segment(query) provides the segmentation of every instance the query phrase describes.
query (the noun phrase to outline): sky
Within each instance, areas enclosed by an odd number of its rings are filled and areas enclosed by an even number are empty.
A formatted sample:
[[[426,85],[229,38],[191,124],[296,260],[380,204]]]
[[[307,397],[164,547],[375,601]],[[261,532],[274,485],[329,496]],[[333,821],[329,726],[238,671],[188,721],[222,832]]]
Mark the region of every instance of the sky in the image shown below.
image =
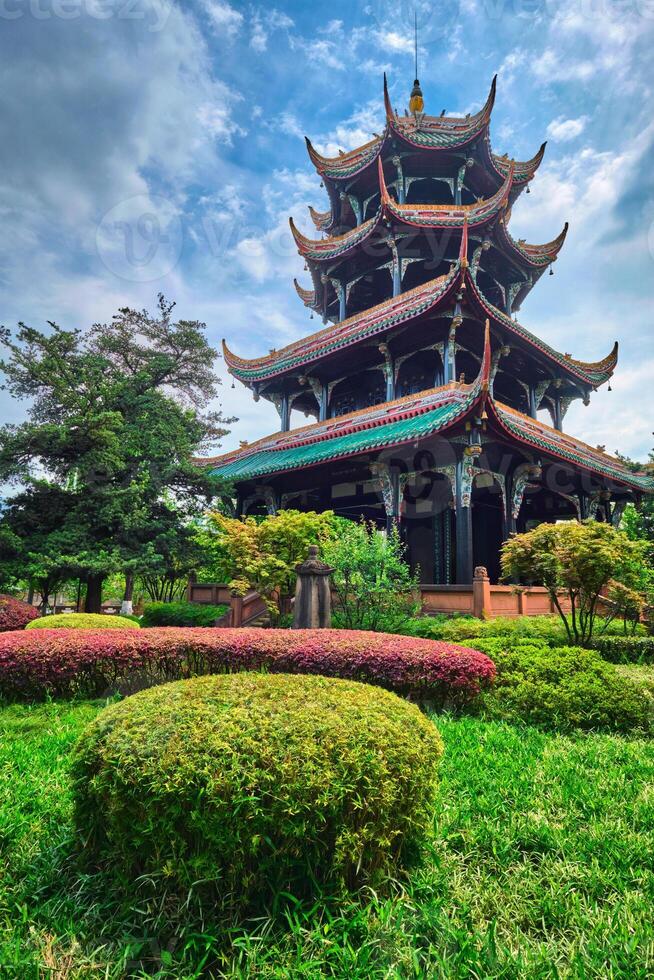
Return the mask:
[[[420,75],[427,113],[467,114],[483,105],[494,73],[499,87],[490,129],[494,150],[527,160],[547,138],[547,153],[527,196],[523,193],[512,214],[511,234],[534,243],[550,241],[568,220],[571,228],[552,277],[544,276],[519,311],[520,322],[557,348],[583,360],[599,360],[620,340],[620,361],[611,387],[593,395],[589,408],[575,402],[565,420],[566,430],[589,442],[645,460],[653,444],[654,332],[654,103],[650,60],[654,44],[654,0],[449,0],[434,5],[425,0],[263,4],[200,0],[0,0],[0,323],[88,328],[126,305],[154,310],[159,291],[176,302],[179,318],[204,320],[212,345],[226,338],[231,349],[245,357],[264,353],[320,328],[295,294],[292,277],[310,285],[288,231],[288,216],[315,238],[306,206],[326,210],[327,198],[305,152],[304,134],[326,155],[356,147],[384,128],[382,77],[387,72],[393,105],[406,106],[413,78],[413,12],[418,15]],[[239,418],[221,445],[226,450],[279,429],[276,409],[229,379],[220,360],[222,410]],[[0,420],[19,421],[26,410],[0,391]],[[294,426],[306,420],[293,412]]]

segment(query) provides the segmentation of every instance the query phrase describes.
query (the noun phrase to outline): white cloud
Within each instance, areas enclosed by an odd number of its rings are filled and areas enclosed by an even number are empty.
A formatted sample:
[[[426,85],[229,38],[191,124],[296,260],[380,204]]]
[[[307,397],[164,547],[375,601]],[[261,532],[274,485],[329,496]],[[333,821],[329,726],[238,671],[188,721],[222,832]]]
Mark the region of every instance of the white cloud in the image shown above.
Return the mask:
[[[250,47],[259,53],[267,51],[269,36],[276,31],[281,30],[287,31],[294,26],[294,22],[289,16],[275,8],[265,10],[261,9],[255,10],[252,17]]]
[[[201,104],[198,108],[197,115],[205,134],[209,134],[217,140],[226,144],[231,144],[234,136],[238,135],[242,136],[246,134],[246,130],[233,120],[232,107],[238,99],[226,86],[219,85],[220,98],[216,98],[211,102]]]
[[[325,34],[338,34],[342,33],[344,25],[343,21],[338,19],[333,19],[324,27],[319,29],[318,33]]]
[[[414,49],[414,40],[412,34],[401,34],[396,31],[386,31],[378,30],[375,36],[378,46],[383,50],[395,53],[413,53]]]
[[[207,15],[214,30],[217,34],[232,39],[237,35],[242,25],[243,19],[243,15],[224,0],[204,0],[203,5]]]
[[[566,119],[563,117],[559,117],[551,122],[547,128],[547,134],[550,139],[560,142],[566,142],[576,138],[584,131],[588,119],[587,115],[582,117]]]
[[[354,111],[350,117],[337,125],[334,129],[312,141],[320,153],[327,156],[336,156],[341,149],[346,150],[353,149],[371,140],[374,132],[381,133],[384,127],[383,110],[380,99],[374,99],[363,106]]]

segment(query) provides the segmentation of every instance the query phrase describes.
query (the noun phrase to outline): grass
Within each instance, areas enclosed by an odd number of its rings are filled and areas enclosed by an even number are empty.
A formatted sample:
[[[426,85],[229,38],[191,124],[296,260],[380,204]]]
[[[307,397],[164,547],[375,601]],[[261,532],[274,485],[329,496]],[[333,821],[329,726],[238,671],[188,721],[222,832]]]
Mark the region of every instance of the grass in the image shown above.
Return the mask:
[[[19,980],[133,977],[182,978],[339,978],[377,980],[384,978],[644,978],[654,973],[654,925],[651,914],[654,883],[654,746],[649,742],[598,735],[566,737],[474,719],[435,719],[447,745],[436,812],[437,843],[424,862],[388,899],[375,896],[337,908],[326,901],[311,908],[286,905],[284,925],[266,918],[231,933],[228,944],[217,926],[196,916],[191,897],[187,913],[178,918],[165,903],[157,908],[148,898],[148,881],[131,891],[128,901],[118,900],[106,879],[82,872],[75,861],[67,776],[68,755],[77,736],[102,705],[88,702],[0,708],[0,977]]]

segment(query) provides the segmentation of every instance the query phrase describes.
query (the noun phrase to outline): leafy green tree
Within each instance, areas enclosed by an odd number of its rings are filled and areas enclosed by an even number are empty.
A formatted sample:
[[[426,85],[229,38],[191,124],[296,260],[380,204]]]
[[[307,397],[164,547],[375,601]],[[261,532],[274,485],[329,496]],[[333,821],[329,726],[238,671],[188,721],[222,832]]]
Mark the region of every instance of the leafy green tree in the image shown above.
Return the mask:
[[[251,589],[260,593],[266,601],[273,617],[277,617],[287,610],[290,598],[294,594],[296,578],[295,566],[305,560],[310,545],[317,544],[324,548],[334,533],[334,518],[331,510],[322,513],[282,510],[278,514],[261,519],[250,517],[240,520],[216,512],[209,516],[217,541],[215,547],[223,549],[227,559],[223,567],[227,578],[234,589],[242,594]]]
[[[222,415],[204,408],[217,394],[218,381],[212,369],[217,354],[206,341],[204,323],[172,320],[173,305],[160,298],[156,316],[125,307],[108,324],[96,325],[88,332],[65,330],[52,322],[48,333],[20,324],[15,338],[7,328],[0,329],[0,341],[9,353],[0,363],[5,386],[15,398],[28,401],[27,422],[0,428],[0,479],[18,484],[20,491],[9,500],[1,523],[23,542],[23,560],[30,578],[39,577],[38,561],[42,558],[53,575],[79,577],[85,581],[87,611],[100,611],[103,579],[120,569],[125,575],[128,598],[135,576],[162,572],[172,551],[171,539],[185,537],[184,525],[223,489],[218,482],[194,462],[194,457],[210,448],[226,431]]]
[[[645,548],[641,542],[630,541],[627,535],[608,524],[593,520],[581,522],[544,523],[527,533],[516,535],[504,544],[501,559],[504,579],[517,580],[527,584],[542,584],[548,591],[552,601],[563,621],[570,643],[586,646],[591,640],[597,617],[600,595],[614,582],[632,588],[645,559]],[[561,601],[561,594],[565,595],[570,605],[570,614],[565,614]]]
[[[419,598],[420,594],[418,576],[412,573],[406,560],[405,549],[396,529],[389,535],[379,531],[373,522],[354,522],[337,518],[337,533],[324,549],[324,559],[335,569],[332,578],[335,614],[345,628],[392,632],[398,632],[410,617],[416,615],[420,608]]]

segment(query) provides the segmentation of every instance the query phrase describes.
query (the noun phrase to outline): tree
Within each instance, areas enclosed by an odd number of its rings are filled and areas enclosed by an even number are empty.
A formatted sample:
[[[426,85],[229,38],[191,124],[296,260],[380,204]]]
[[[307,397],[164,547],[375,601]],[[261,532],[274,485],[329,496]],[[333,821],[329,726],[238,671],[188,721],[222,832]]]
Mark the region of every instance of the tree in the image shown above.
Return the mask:
[[[295,566],[305,560],[310,544],[324,546],[334,534],[334,518],[331,510],[323,513],[282,510],[277,515],[260,519],[249,517],[242,520],[231,518],[216,512],[209,516],[219,544],[228,558],[224,569],[234,590],[243,594],[251,588],[263,596],[273,616],[278,617],[286,610],[290,596],[294,593],[296,577]]]
[[[334,568],[332,579],[335,611],[345,627],[349,629],[382,630],[388,632],[397,632],[405,621],[420,610],[418,576],[412,573],[406,561],[405,550],[396,529],[389,535],[378,530],[374,522],[361,521],[357,523],[344,519],[337,519],[337,533],[324,549],[324,560]]]
[[[627,535],[608,524],[593,520],[580,523],[571,521],[552,524],[543,523],[530,532],[516,535],[504,544],[501,557],[503,577],[529,584],[538,583],[544,586],[563,621],[570,643],[586,645],[591,641],[597,616],[600,595],[613,582],[632,588],[644,561],[645,550],[642,543],[631,541]],[[568,598],[571,612],[566,615],[561,605],[561,592]]]
[[[108,574],[119,569],[125,574],[128,598],[134,577],[165,565],[166,555],[156,548],[219,493],[222,486],[194,461],[194,455],[206,452],[226,432],[225,423],[233,421],[203,407],[216,397],[219,383],[212,370],[217,354],[206,341],[204,323],[172,320],[173,305],[160,298],[156,315],[122,308],[109,324],[96,325],[86,334],[50,323],[48,334],[20,323],[16,336],[1,327],[0,340],[9,354],[0,364],[6,387],[16,398],[29,401],[27,422],[0,428],[0,479],[21,485],[20,492],[8,501],[2,523],[21,539],[21,526],[36,529],[28,555],[46,556],[54,574],[82,577],[86,585],[86,611],[100,611],[102,584]]]

